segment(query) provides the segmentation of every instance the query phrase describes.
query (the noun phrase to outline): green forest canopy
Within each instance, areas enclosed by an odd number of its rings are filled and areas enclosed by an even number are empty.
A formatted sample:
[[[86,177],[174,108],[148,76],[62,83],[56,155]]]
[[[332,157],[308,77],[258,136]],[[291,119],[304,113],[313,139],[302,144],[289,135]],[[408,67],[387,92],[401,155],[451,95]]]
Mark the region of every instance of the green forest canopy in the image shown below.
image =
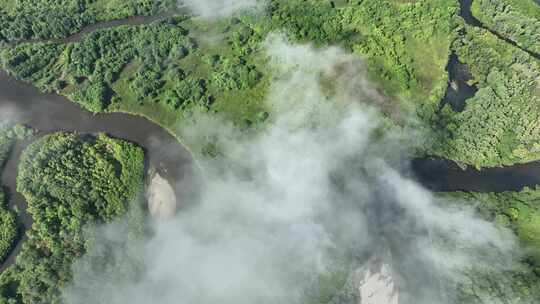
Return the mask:
[[[0,41],[8,42],[17,40],[34,39],[62,38],[80,31],[84,26],[93,24],[97,22],[124,18],[136,15],[146,15],[157,13],[160,8],[159,1],[149,0],[0,0]]]
[[[58,91],[92,112],[121,111],[144,115],[181,136],[174,127],[197,111],[218,113],[242,126],[260,122],[272,112],[263,103],[272,76],[262,43],[270,32],[286,32],[293,41],[321,46],[336,44],[365,59],[374,85],[392,99],[393,106],[405,112],[413,111],[433,130],[437,139],[432,145],[424,147],[426,152],[478,167],[489,167],[526,162],[540,158],[540,130],[533,124],[540,117],[540,107],[535,106],[540,100],[540,62],[527,53],[482,29],[466,25],[459,16],[459,1],[420,0],[413,3],[394,0],[369,0],[331,5],[328,1],[272,0],[264,12],[211,21],[193,19],[188,16],[174,17],[147,25],[118,27],[95,32],[81,42],[64,44],[22,44],[4,49],[0,55],[1,64],[15,76],[33,83],[44,91]],[[455,53],[460,61],[470,68],[479,91],[466,103],[464,112],[455,112],[449,107],[439,108],[449,81],[446,66],[451,52]],[[504,7],[515,7],[515,11],[524,12],[522,6],[510,1]],[[211,43],[201,37],[209,36],[222,37]],[[476,2],[492,7],[496,1],[486,1]],[[536,35],[534,25],[524,32]],[[527,18],[537,18],[530,11]],[[202,146],[193,146],[197,152]]]
[[[2,184],[0,186],[0,263],[2,263],[7,257],[13,248],[18,237],[19,233],[18,223],[15,212],[8,208],[6,194]],[[17,127],[15,130],[9,126],[0,126],[0,174],[1,174],[13,146],[17,138],[16,130],[18,130],[22,127]]]
[[[0,275],[0,304],[9,299],[10,303],[59,303],[59,288],[69,281],[71,273],[71,265],[74,259],[84,254],[87,246],[83,231],[87,224],[105,222],[109,222],[125,214],[130,206],[136,203],[141,190],[144,171],[144,155],[142,149],[130,143],[101,134],[96,137],[69,133],[58,133],[46,136],[31,144],[22,155],[17,183],[17,191],[23,194],[28,203],[28,212],[32,215],[34,222],[31,230],[27,231],[28,238],[14,265]]]

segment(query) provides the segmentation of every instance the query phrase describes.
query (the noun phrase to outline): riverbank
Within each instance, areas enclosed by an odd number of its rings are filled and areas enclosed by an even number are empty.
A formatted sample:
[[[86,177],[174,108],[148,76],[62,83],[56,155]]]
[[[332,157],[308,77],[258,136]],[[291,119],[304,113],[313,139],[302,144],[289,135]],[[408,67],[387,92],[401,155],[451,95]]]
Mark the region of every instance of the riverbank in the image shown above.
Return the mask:
[[[135,143],[144,149],[149,162],[163,178],[173,185],[183,183],[184,187],[174,187],[176,197],[182,197],[194,191],[195,181],[190,181],[196,174],[197,168],[193,161],[191,154],[180,142],[165,129],[140,116],[117,113],[94,115],[84,110],[74,103],[63,97],[55,94],[44,94],[33,86],[13,79],[4,71],[0,71],[0,110],[9,110],[13,115],[13,119],[19,123],[27,125],[38,131],[36,138],[52,133],[60,131],[95,134],[100,133],[105,133],[113,137],[122,139]],[[16,181],[20,157],[23,150],[32,141],[28,140],[17,142],[9,157],[2,175],[2,184],[6,186],[9,192],[9,207],[19,209],[19,215],[24,225],[24,229],[30,228],[32,224],[32,217],[26,213],[27,204],[23,196],[16,191]],[[1,271],[13,264],[18,253],[21,249],[26,236],[24,235],[8,258],[0,267]]]
[[[473,0],[459,0],[461,7],[461,16],[468,25],[475,27],[480,28],[489,32],[495,36],[499,39],[525,52],[535,59],[540,60],[540,54],[527,49],[522,47],[516,42],[506,37],[494,30],[485,25],[477,18],[473,14],[472,10]]]

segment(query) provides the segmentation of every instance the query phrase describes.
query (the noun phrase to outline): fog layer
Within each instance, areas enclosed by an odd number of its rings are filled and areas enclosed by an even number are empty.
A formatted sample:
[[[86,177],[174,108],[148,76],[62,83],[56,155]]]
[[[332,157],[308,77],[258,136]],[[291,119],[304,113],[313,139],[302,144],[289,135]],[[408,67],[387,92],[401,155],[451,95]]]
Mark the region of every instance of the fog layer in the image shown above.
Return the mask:
[[[178,0],[178,6],[182,8],[182,7],[186,7],[194,14],[203,18],[210,18],[230,16],[232,14],[243,10],[250,9],[256,9],[261,8],[263,4],[261,0]]]
[[[453,303],[453,287],[463,271],[473,265],[510,265],[516,256],[516,244],[510,233],[476,217],[470,211],[439,199],[408,178],[406,156],[419,134],[402,128],[388,127],[378,109],[384,98],[378,95],[366,79],[362,62],[336,48],[316,49],[306,45],[293,45],[279,37],[272,37],[265,47],[277,74],[267,100],[271,121],[256,134],[247,135],[220,118],[201,116],[196,125],[180,126],[186,138],[214,138],[223,158],[199,160],[205,173],[201,192],[193,202],[191,198],[179,198],[180,211],[173,219],[152,222],[153,236],[146,240],[127,239],[123,221],[101,228],[94,234],[92,250],[74,265],[74,281],[62,292],[69,303],[117,303],[186,303],[337,303],[358,302],[360,293],[350,275],[372,258],[381,259],[396,275],[391,281],[398,286],[400,303]],[[344,293],[343,288],[351,283],[353,288]]]

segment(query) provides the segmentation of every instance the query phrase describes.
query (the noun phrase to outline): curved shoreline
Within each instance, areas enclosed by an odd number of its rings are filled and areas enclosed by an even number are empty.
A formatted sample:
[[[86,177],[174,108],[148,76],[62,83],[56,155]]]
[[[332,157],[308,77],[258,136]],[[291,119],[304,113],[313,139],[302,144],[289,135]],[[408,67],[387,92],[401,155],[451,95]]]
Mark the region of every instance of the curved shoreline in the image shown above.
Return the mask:
[[[18,237],[10,252],[3,262],[0,265],[0,274],[10,266],[15,263],[16,258],[22,249],[22,245],[27,238],[26,231],[31,228],[33,221],[32,217],[26,212],[27,203],[22,194],[18,193],[15,188],[13,188],[5,183],[7,172],[17,171],[18,164],[23,150],[30,144],[32,140],[28,139],[26,140],[17,140],[11,150],[6,163],[3,169],[0,173],[2,183],[1,186],[5,188],[6,196],[8,199],[7,206],[12,209],[16,206],[17,210],[16,214],[19,231]]]
[[[43,93],[32,85],[13,79],[4,71],[0,69],[0,109],[7,109],[14,114],[14,121],[30,126],[38,131],[37,136],[61,131],[93,134],[98,133],[103,133],[135,143],[144,149],[148,162],[164,177],[173,185],[182,183],[184,187],[175,187],[176,197],[188,196],[192,190],[190,183],[197,169],[190,152],[169,130],[160,126],[143,116],[120,113],[107,113],[95,115],[83,109],[63,96]],[[22,151],[31,141],[17,141],[7,161],[2,174],[2,185],[8,189],[9,207],[18,206],[20,218],[25,230],[30,228],[32,224],[32,218],[26,211],[26,201],[23,196],[16,191],[16,181],[18,164]],[[0,266],[0,273],[14,263],[16,257],[22,248],[26,236],[24,232],[7,259]]]

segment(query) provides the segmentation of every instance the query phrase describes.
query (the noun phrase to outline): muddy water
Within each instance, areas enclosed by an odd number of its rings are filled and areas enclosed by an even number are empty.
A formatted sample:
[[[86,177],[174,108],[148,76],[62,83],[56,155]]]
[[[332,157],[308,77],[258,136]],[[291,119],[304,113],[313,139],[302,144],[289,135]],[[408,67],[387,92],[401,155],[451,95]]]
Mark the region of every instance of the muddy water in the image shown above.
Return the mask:
[[[145,149],[148,162],[165,178],[173,185],[183,185],[175,189],[178,198],[190,195],[193,190],[190,186],[194,170],[192,159],[190,153],[170,134],[166,130],[144,118],[132,115],[116,113],[112,114],[93,115],[62,96],[51,94],[43,94],[34,86],[17,81],[8,76],[4,71],[0,71],[0,111],[4,113],[15,113],[13,120],[25,124],[39,131],[38,136],[59,131],[72,131],[82,133],[96,133],[103,132],[115,137],[124,139],[137,144]],[[26,202],[22,196],[16,192],[16,184],[17,168],[21,152],[30,141],[18,142],[11,155],[2,174],[2,184],[8,188],[10,206],[17,206],[21,212],[20,217],[26,229],[30,228],[32,222],[31,218],[26,212]],[[21,247],[21,241],[6,262],[0,266],[0,272],[13,262]]]
[[[59,131],[72,131],[82,133],[95,133],[104,132],[111,136],[134,142],[145,149],[147,160],[151,166],[156,168],[157,172],[175,187],[175,193],[178,198],[191,195],[194,191],[192,186],[196,183],[193,179],[194,168],[190,153],[171,135],[164,129],[153,123],[141,117],[119,113],[94,116],[63,97],[53,94],[43,94],[33,86],[13,79],[4,71],[0,71],[0,112],[16,113],[12,120],[28,125],[39,131],[36,137]],[[22,151],[32,141],[28,140],[16,144],[2,173],[1,182],[7,189],[10,207],[17,207],[24,231],[32,226],[32,218],[26,211],[27,205],[23,196],[16,192],[16,184],[17,168]],[[98,30],[126,25],[137,25],[148,24],[183,12],[179,10],[171,11],[152,16],[137,16],[124,19],[101,22],[85,27],[79,32],[66,38],[46,40],[46,42],[63,43],[79,42],[86,36]],[[22,238],[5,262],[0,265],[0,272],[13,263],[26,237],[24,233]],[[45,40],[30,40],[24,42],[45,42]]]

